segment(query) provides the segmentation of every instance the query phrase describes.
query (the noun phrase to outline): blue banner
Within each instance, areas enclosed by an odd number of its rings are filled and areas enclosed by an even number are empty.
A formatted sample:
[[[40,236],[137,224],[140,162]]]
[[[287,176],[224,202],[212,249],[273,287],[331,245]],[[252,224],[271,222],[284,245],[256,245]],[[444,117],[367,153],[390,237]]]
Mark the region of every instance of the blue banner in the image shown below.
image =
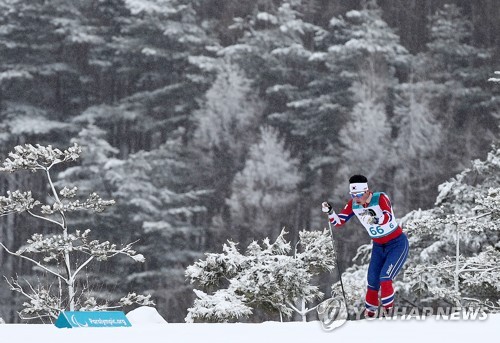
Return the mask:
[[[78,311],[69,311],[65,312],[61,312],[54,325],[59,328],[93,327],[130,327],[131,325],[125,314],[121,311],[98,311],[94,312]]]

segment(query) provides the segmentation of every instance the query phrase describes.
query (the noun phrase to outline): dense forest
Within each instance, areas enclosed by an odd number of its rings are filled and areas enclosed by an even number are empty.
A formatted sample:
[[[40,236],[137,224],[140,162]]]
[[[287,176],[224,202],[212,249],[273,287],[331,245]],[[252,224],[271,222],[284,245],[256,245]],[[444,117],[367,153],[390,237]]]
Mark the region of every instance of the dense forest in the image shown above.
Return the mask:
[[[185,268],[229,239],[245,245],[268,236],[275,239],[284,227],[295,243],[301,230],[321,230],[327,221],[320,209],[321,201],[330,200],[340,209],[347,199],[349,175],[360,173],[368,177],[372,189],[390,194],[397,216],[432,206],[438,194],[437,186],[469,165],[472,159],[484,157],[498,137],[500,109],[500,85],[486,81],[500,68],[500,8],[496,0],[377,0],[81,0],[0,0],[0,157],[4,160],[17,144],[41,144],[64,148],[76,142],[83,148],[81,160],[57,171],[56,187],[77,187],[85,193],[98,192],[103,198],[115,200],[117,205],[100,215],[72,218],[74,226],[99,232],[100,238],[126,243],[138,240],[134,248],[146,257],[146,263],[132,266],[125,262],[87,267],[86,278],[99,277],[103,286],[90,291],[105,299],[132,288],[152,295],[161,314],[170,322],[183,321],[195,295],[185,277]],[[52,229],[23,216],[0,217],[0,241],[15,252],[34,232],[47,232]],[[1,195],[18,188],[49,198],[47,186],[31,173],[12,175],[0,174]],[[362,228],[349,224],[340,234],[340,264],[347,268],[359,245],[369,241]],[[0,250],[1,274],[34,280],[38,278],[31,266]],[[22,301],[6,284],[0,287],[0,317],[15,323]]]

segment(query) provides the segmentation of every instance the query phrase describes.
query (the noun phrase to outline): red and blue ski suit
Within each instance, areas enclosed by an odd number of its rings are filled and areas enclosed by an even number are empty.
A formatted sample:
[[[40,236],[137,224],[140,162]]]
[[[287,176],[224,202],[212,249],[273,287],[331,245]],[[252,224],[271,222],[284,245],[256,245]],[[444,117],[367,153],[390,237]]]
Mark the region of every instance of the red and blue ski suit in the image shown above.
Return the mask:
[[[386,309],[392,308],[394,300],[394,291],[392,282],[403,266],[407,258],[409,249],[408,240],[401,227],[397,224],[390,201],[387,195],[383,193],[372,193],[368,203],[362,206],[351,199],[339,214],[333,213],[329,215],[330,222],[336,226],[341,226],[354,216],[358,217],[372,239],[373,243],[370,263],[367,278],[368,283],[366,297],[365,301],[366,309],[370,314],[374,314],[378,310],[379,304],[379,289],[382,306]],[[364,220],[369,217],[372,217],[371,223]]]

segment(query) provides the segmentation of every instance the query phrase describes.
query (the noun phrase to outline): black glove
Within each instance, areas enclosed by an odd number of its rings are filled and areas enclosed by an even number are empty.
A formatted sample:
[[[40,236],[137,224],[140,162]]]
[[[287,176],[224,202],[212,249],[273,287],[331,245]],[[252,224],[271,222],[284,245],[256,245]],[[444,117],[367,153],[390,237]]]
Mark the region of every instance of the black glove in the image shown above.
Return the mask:
[[[331,214],[333,213],[333,209],[331,205],[327,202],[323,202],[322,205],[322,212],[326,213]]]

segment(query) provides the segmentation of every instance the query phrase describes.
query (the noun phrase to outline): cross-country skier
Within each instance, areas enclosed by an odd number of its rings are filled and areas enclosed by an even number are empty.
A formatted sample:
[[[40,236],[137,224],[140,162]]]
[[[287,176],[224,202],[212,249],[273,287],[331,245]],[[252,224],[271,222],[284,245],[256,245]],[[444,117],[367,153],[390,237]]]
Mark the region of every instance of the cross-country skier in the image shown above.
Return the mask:
[[[371,192],[368,186],[368,179],[362,175],[353,175],[349,180],[349,189],[351,198],[341,212],[337,215],[333,210],[331,205],[327,202],[322,202],[322,211],[328,213],[329,221],[336,226],[341,226],[355,215],[367,231],[373,241],[371,257],[367,278],[368,283],[365,301],[365,316],[370,317],[376,316],[379,305],[379,290],[382,308],[387,312],[393,307],[394,299],[394,290],[392,282],[405,263],[409,248],[408,239],[396,221],[389,198],[385,193]]]

